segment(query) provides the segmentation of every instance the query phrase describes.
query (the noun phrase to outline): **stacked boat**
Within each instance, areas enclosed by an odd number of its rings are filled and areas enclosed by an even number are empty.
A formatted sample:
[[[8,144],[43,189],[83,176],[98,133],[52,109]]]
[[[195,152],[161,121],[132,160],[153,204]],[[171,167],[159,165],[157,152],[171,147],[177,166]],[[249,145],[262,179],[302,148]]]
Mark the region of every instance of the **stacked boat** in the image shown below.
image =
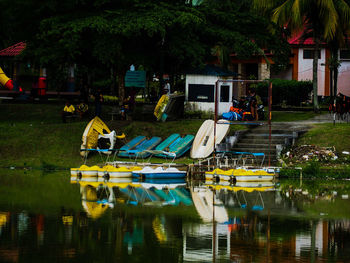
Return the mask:
[[[175,133],[166,138],[163,142],[160,137],[153,137],[147,140],[146,136],[138,136],[133,139],[129,142],[122,146],[119,150],[118,156],[120,157],[139,158],[143,159],[148,157],[152,155],[156,157],[167,158],[170,156],[177,158],[181,156],[187,152],[191,148],[194,137],[193,135],[180,136],[180,134]],[[154,149],[154,155],[152,152]]]

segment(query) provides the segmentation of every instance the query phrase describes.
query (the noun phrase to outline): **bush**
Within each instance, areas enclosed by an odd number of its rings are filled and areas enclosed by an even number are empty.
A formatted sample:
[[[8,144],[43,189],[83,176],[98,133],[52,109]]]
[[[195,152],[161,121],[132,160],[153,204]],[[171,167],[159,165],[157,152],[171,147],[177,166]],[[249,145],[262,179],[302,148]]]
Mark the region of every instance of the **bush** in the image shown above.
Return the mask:
[[[312,82],[310,81],[282,80],[284,79],[271,79],[273,85],[272,92],[272,104],[275,105],[282,104],[284,100],[287,105],[298,106],[303,102],[309,99],[309,94],[312,90]],[[262,82],[257,84],[257,93],[263,98],[268,98],[268,82]]]
[[[118,104],[119,102],[119,98],[115,96],[104,95],[103,98],[104,98],[104,102],[107,104]]]

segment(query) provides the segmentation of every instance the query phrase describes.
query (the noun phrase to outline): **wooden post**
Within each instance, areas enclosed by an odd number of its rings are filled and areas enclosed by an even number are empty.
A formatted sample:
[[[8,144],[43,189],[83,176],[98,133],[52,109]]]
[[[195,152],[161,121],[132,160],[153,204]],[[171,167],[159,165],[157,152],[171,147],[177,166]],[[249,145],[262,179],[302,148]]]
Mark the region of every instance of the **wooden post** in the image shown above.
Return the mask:
[[[269,83],[268,92],[268,116],[269,134],[269,154],[268,165],[271,166],[271,126],[272,112],[271,114],[272,108],[272,82]]]
[[[214,143],[213,148],[214,146],[213,157],[215,163],[216,151],[216,125],[217,121],[218,105],[218,101],[217,97],[218,93],[218,84],[219,80],[217,80],[214,87],[214,107],[215,105],[214,112]]]

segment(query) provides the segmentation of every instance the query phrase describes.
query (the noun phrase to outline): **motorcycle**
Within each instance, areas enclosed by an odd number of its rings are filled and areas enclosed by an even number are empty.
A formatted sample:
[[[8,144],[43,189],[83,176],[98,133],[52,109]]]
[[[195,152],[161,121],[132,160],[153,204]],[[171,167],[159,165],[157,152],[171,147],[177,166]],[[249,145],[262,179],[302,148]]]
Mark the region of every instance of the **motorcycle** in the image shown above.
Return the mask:
[[[242,113],[243,117],[242,120],[252,120],[250,105],[250,102],[248,98],[247,97],[243,97],[238,101],[237,99],[233,99],[232,104],[234,106],[230,107],[234,109],[239,109]],[[258,120],[264,120],[265,118],[265,112],[264,105],[262,104],[258,104],[257,107]],[[243,116],[246,115],[246,117]]]

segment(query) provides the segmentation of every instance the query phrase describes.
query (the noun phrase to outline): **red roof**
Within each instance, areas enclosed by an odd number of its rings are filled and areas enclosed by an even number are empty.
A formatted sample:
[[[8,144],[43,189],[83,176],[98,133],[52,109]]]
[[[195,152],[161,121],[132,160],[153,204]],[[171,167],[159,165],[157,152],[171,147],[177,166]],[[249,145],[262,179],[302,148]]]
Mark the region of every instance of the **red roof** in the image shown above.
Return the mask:
[[[24,42],[20,42],[14,45],[4,49],[0,51],[0,56],[16,56],[20,54],[26,47],[26,43]]]
[[[301,34],[298,34],[293,36],[288,40],[289,44],[294,45],[314,45],[314,42],[312,38],[308,38],[304,40],[301,38]]]

